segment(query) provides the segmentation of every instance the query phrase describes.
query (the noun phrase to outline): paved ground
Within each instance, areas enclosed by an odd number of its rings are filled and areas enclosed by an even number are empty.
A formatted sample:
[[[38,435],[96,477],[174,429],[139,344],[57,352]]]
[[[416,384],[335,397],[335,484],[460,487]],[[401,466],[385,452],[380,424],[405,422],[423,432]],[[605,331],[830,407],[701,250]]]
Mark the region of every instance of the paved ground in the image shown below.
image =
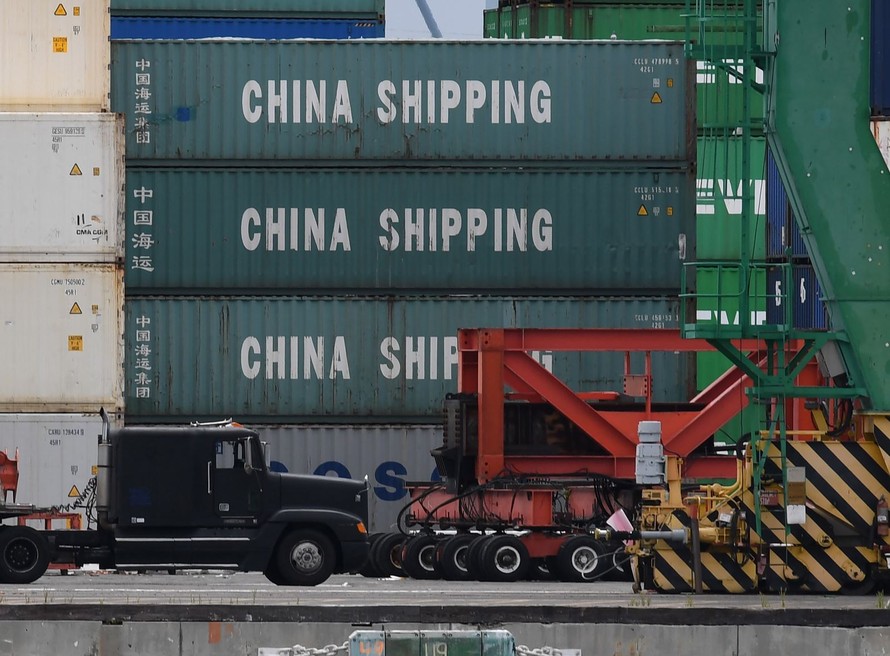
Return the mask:
[[[54,571],[28,586],[0,585],[0,611],[11,606],[109,606],[187,606],[344,608],[351,607],[364,609],[406,607],[435,609],[448,608],[515,608],[517,612],[537,608],[590,609],[728,609],[756,611],[823,610],[873,610],[886,606],[882,594],[864,597],[800,595],[691,595],[633,594],[629,583],[600,582],[587,584],[570,584],[558,582],[524,582],[509,584],[470,582],[422,581],[406,579],[370,579],[355,575],[334,576],[322,585],[311,588],[274,586],[258,573],[184,572],[173,575],[157,572],[143,574],[76,571],[63,576]]]

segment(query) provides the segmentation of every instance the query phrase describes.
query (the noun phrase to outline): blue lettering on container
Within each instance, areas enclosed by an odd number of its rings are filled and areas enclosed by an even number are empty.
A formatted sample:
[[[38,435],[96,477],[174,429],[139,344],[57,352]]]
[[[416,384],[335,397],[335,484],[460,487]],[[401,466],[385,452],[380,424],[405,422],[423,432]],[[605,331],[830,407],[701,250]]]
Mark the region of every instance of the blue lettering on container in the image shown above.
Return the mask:
[[[341,463],[334,461],[327,461],[315,467],[316,468],[312,474],[324,476],[333,471],[338,477],[348,479],[352,477],[348,469]]]
[[[406,495],[407,491],[404,486],[404,479],[397,477],[407,475],[407,470],[401,463],[393,461],[385,461],[378,466],[375,472],[375,479],[381,486],[374,488],[377,495],[381,500],[388,501],[394,501],[400,499]]]

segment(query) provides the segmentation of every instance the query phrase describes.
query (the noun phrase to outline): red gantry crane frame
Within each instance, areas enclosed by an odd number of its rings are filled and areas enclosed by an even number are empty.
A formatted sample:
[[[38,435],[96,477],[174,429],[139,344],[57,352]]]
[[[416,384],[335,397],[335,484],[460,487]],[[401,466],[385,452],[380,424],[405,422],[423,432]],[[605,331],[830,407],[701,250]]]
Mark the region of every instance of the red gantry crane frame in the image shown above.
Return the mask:
[[[506,469],[518,474],[570,475],[581,470],[621,479],[634,479],[634,470],[638,423],[644,420],[661,421],[664,451],[686,458],[683,475],[690,478],[733,478],[736,473],[735,460],[724,456],[690,456],[722,426],[748,405],[746,389],[751,386],[751,379],[734,367],[688,402],[695,408],[660,411],[653,407],[651,397],[651,353],[660,351],[677,352],[713,351],[714,347],[702,339],[684,339],[676,329],[461,329],[458,341],[458,392],[477,394],[479,419],[476,476],[478,483],[490,481]],[[600,456],[517,456],[504,454],[504,403],[508,386],[521,398],[549,403],[595,440],[610,455]],[[584,394],[573,391],[529,355],[533,351],[625,352],[625,389],[636,396],[645,396],[645,409],[641,411],[598,409],[588,404],[585,400],[617,398],[617,393]],[[736,344],[756,366],[764,366],[766,357],[762,343],[756,340],[740,340]],[[630,373],[630,353],[645,353],[646,371],[642,376]],[[818,375],[809,369],[802,376]]]

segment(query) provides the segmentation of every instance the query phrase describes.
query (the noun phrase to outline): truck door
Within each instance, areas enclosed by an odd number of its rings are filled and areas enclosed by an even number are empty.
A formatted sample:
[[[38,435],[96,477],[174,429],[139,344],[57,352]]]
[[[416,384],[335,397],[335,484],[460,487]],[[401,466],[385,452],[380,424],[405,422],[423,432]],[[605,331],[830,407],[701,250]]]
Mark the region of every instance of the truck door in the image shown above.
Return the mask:
[[[231,439],[221,439],[216,442],[216,450],[213,491],[215,513],[227,524],[252,524],[262,509],[262,499],[261,478],[257,471],[245,469],[245,449],[249,447],[247,437]]]

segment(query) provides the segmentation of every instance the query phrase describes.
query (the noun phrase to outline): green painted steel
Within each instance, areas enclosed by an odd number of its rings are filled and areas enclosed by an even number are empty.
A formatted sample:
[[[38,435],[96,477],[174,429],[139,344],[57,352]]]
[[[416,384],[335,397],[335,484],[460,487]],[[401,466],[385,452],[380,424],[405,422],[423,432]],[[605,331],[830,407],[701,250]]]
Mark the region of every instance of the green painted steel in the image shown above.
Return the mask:
[[[206,16],[224,17],[245,16],[307,17],[318,18],[340,17],[378,19],[385,13],[385,0],[111,0],[111,14],[118,16]]]
[[[739,301],[736,297],[740,288],[738,270],[719,272],[701,265],[696,272],[696,321],[701,324],[739,325],[742,319],[739,315]],[[754,325],[766,324],[767,314],[767,277],[765,269],[751,271],[751,278],[748,282],[750,322]],[[697,380],[700,389],[714,381],[731,366],[731,362],[718,352],[704,352],[697,354]]]
[[[817,6],[803,0],[785,0],[777,5],[775,32],[766,34],[765,43],[776,44],[781,33],[781,44],[769,61],[771,82],[769,143],[823,291],[833,327],[840,332],[842,352],[854,385],[866,388],[872,410],[890,412],[890,292],[890,175],[869,129],[869,76],[870,0],[854,0],[842,3],[820,2]]]
[[[682,250],[694,251],[694,181],[692,171],[663,170],[573,171],[498,169],[210,169],[166,168],[128,170],[127,293],[259,293],[380,292],[433,289],[448,293],[475,291],[528,294],[561,293],[678,293]]]
[[[684,40],[686,36],[685,5],[681,3],[620,4],[614,1],[610,3],[530,4],[507,6],[490,12],[501,12],[498,38],[509,39],[551,38],[640,40],[651,39]],[[742,119],[742,89],[731,76],[709,63],[701,61],[697,63],[697,118],[701,126],[736,126]],[[720,42],[708,44],[732,46],[741,43],[740,36],[728,32],[719,36]],[[751,116],[757,122],[763,122],[762,102],[752,109]],[[490,32],[486,29],[484,35],[492,39]],[[486,12],[486,28],[490,19]]]
[[[747,193],[753,199],[754,223],[749,233],[748,256],[753,259],[765,259],[766,250],[765,142],[764,138],[751,138],[751,154],[752,168],[747,191],[742,184],[742,141],[737,138],[699,137],[697,150],[696,213],[696,258],[700,260],[739,260],[741,253],[742,194]]]
[[[586,162],[623,160],[689,162],[694,156],[693,74],[680,43],[652,42],[503,42],[492,40],[459,43],[440,41],[116,41],[112,43],[112,108],[127,114],[127,165],[155,160],[264,160],[281,162],[382,160],[474,161],[567,161]]]
[[[475,296],[353,297],[244,297],[128,299],[126,311],[126,403],[129,420],[233,416],[254,421],[330,421],[348,423],[383,421],[439,421],[445,393],[456,391],[457,329],[463,327],[677,327],[677,297],[606,297],[528,298]],[[622,390],[623,354],[555,353],[537,354],[559,378],[577,390]],[[689,354],[653,353],[654,394],[657,400],[688,400],[694,388],[694,358]],[[633,362],[636,373],[644,371],[641,353]]]
[[[499,18],[500,14],[498,9],[492,9],[483,11],[483,36],[486,38],[498,38],[500,25]]]

